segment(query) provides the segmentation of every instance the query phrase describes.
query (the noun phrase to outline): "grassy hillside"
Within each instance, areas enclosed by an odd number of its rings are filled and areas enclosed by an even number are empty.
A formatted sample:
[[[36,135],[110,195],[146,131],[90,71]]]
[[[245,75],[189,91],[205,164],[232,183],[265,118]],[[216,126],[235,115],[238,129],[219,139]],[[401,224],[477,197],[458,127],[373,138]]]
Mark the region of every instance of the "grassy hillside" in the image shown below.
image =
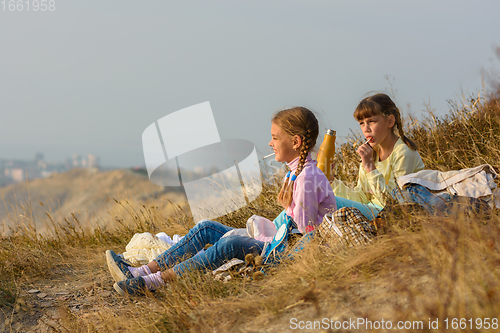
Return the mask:
[[[372,327],[390,321],[395,332],[399,322],[410,328],[404,331],[431,331],[430,324],[435,321],[432,331],[451,331],[456,323],[464,332],[497,331],[500,312],[500,216],[497,212],[491,217],[462,215],[459,210],[452,217],[442,218],[405,212],[388,218],[386,227],[380,229],[376,241],[365,247],[333,252],[312,242],[294,261],[284,263],[261,280],[234,279],[227,283],[216,281],[206,274],[193,274],[146,297],[122,298],[112,290],[112,279],[107,271],[104,255],[106,249],[123,252],[125,245],[135,232],[163,230],[170,234],[186,232],[193,224],[182,208],[161,198],[139,198],[124,200],[126,187],[122,196],[108,208],[109,213],[100,216],[100,224],[91,230],[84,227],[85,219],[71,226],[55,221],[52,235],[35,235],[28,213],[26,223],[0,242],[0,331],[73,332],[288,332],[300,327],[312,332],[358,331],[363,332],[374,330],[364,325],[353,327],[348,321],[372,321]],[[452,108],[447,116],[408,121],[407,133],[421,146],[421,154],[428,168],[444,170],[475,166],[484,162],[500,167],[500,100],[473,97]],[[279,183],[270,181],[262,193],[251,205],[220,219],[223,223],[241,227],[249,216],[256,214],[272,218],[281,210],[275,201]],[[352,142],[337,148],[337,177],[354,182],[359,162],[352,144],[357,139],[352,137]],[[76,198],[73,206],[67,206],[69,211],[87,209],[84,202],[77,204]],[[346,321],[347,328],[335,329],[336,322],[343,326]],[[163,206],[170,206],[170,211],[162,210]]]
[[[0,189],[0,197],[2,201],[0,208],[0,221],[3,221],[4,233],[6,227],[14,227],[29,223],[30,226],[35,226],[38,233],[46,230],[48,218],[47,213],[59,220],[66,218],[73,220],[72,213],[77,218],[87,221],[96,220],[104,222],[103,216],[107,215],[114,203],[113,199],[128,199],[132,201],[143,201],[149,198],[157,199],[162,197],[164,201],[168,199],[176,203],[183,203],[185,199],[183,192],[170,188],[162,188],[151,183],[146,175],[135,173],[126,169],[101,172],[86,169],[74,169],[68,172],[54,175],[45,179],[39,179],[8,186]]]

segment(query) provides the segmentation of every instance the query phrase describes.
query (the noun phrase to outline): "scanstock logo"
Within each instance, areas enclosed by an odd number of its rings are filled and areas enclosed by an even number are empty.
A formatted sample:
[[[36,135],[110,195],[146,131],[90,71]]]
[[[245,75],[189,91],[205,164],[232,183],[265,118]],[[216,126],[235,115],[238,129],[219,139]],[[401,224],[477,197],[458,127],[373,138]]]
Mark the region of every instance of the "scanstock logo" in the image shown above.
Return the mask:
[[[195,221],[203,219],[212,219],[234,211],[244,206],[253,200],[262,192],[262,182],[259,162],[254,144],[250,141],[237,139],[221,140],[209,101],[185,108],[162,117],[147,127],[143,133],[142,138],[144,156],[149,178],[152,183],[161,186],[183,186],[187,197],[191,212]]]

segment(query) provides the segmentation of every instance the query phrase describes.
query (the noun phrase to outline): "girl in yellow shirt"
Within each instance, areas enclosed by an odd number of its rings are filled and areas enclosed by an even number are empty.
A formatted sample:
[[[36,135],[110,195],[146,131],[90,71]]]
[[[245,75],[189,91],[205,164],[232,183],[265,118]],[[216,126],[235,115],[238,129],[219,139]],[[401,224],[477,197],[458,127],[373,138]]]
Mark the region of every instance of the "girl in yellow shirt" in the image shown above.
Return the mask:
[[[332,188],[336,197],[337,208],[346,207],[356,207],[369,219],[373,219],[385,204],[385,199],[396,186],[396,178],[408,174],[424,169],[424,165],[414,142],[406,137],[403,132],[400,111],[388,95],[379,93],[366,98],[361,101],[354,112],[354,118],[358,121],[367,142],[359,147],[357,151],[361,158],[357,187],[351,189],[340,180],[336,179],[332,181]]]

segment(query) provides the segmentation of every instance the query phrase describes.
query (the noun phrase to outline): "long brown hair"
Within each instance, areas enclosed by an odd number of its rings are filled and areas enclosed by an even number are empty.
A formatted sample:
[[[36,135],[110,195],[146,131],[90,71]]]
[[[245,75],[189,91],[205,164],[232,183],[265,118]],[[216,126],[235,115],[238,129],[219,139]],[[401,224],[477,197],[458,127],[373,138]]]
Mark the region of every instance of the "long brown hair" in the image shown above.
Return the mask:
[[[381,93],[377,93],[362,100],[358,105],[353,115],[358,121],[372,116],[379,115],[386,117],[393,115],[395,118],[395,124],[392,129],[394,133],[400,137],[408,147],[414,150],[418,150],[418,146],[415,142],[404,135],[401,116],[398,108],[388,95]]]
[[[277,125],[288,135],[292,137],[296,135],[300,136],[302,140],[302,143],[300,147],[299,162],[294,175],[297,177],[303,169],[308,153],[314,148],[319,132],[319,127],[318,122],[313,112],[304,107],[294,107],[289,109],[279,111],[272,117],[272,122]],[[293,192],[294,182],[290,177],[290,182],[286,178],[278,196],[278,202],[285,208],[289,207],[293,199]]]

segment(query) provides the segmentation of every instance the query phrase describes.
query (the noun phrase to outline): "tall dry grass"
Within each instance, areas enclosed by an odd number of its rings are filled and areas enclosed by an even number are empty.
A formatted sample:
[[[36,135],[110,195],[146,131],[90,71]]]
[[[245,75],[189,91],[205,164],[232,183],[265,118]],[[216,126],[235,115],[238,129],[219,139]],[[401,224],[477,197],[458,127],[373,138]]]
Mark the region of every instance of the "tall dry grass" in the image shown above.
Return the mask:
[[[60,331],[85,332],[92,331],[191,332],[289,332],[295,322],[320,322],[324,326],[324,318],[335,321],[363,318],[373,321],[390,320],[395,326],[398,321],[422,322],[427,332],[429,320],[439,320],[439,331],[446,331],[444,319],[465,318],[474,321],[462,331],[478,332],[475,319],[500,318],[500,216],[463,215],[459,210],[447,218],[406,213],[388,217],[387,224],[373,243],[365,247],[333,252],[313,242],[292,261],[285,262],[258,281],[235,278],[227,283],[214,280],[203,272],[196,272],[147,297],[127,299],[114,295],[114,303],[98,305],[98,310],[79,315],[68,310],[67,305],[61,305]],[[46,222],[50,225],[51,235],[40,236],[31,228],[29,219],[0,242],[0,289],[2,314],[17,318],[13,308],[20,291],[38,279],[51,279],[54,267],[77,266],[85,255],[91,273],[101,274],[106,263],[102,254],[104,248],[122,249],[135,232],[150,232],[185,233],[193,224],[181,206],[175,206],[174,214],[157,208],[169,203],[160,201],[144,203],[117,199],[114,208],[90,228],[76,216],[61,218],[46,215]],[[407,134],[419,144],[422,157],[427,167],[441,170],[456,169],[488,163],[498,168],[500,145],[500,106],[498,98],[485,99],[480,96],[466,99],[453,107],[446,116],[438,117],[432,114],[421,120],[410,119]],[[281,210],[275,199],[279,189],[279,183],[269,181],[258,199],[240,210],[220,218],[220,222],[240,228],[249,216],[256,214],[272,218]],[[340,146],[337,152],[337,177],[352,182],[356,179],[359,161],[352,144],[358,138],[352,137],[351,142]],[[78,250],[93,248],[97,254],[93,256]],[[112,279],[104,273],[107,288],[111,289]],[[423,331],[412,328],[407,331]]]

